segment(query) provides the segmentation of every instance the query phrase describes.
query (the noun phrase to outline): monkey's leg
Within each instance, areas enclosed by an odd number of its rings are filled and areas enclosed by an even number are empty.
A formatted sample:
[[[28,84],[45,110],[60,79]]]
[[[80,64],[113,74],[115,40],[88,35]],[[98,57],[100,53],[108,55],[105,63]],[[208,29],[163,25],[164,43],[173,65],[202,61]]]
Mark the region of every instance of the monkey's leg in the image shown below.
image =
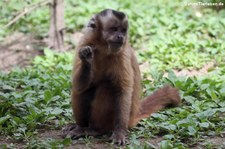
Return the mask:
[[[90,125],[89,123],[90,128],[91,128],[100,132],[101,133],[106,133],[112,131],[114,128],[114,123],[115,107],[115,103],[114,96],[115,98],[114,89],[110,83],[106,83],[102,84],[97,88],[94,100],[92,103],[91,112]]]
[[[76,93],[77,92],[72,92],[72,107],[75,120],[77,125],[81,126],[82,127],[88,127],[89,117],[90,119],[91,102],[93,101],[95,92],[95,88],[93,87],[80,94]]]
[[[115,113],[114,107],[115,109],[114,103],[115,105],[113,98],[115,96],[113,93],[113,89],[108,83],[100,84],[96,91],[94,95],[94,98],[89,109],[90,111],[90,115],[89,124],[87,128],[87,121],[85,121],[85,125],[81,125],[80,120],[76,118],[77,117],[79,118],[78,114],[80,113],[78,112],[84,112],[79,114],[81,114],[81,115],[88,112],[86,111],[79,111],[75,110],[80,107],[75,107],[73,106],[75,111],[74,111],[76,120],[78,125],[76,128],[69,132],[68,136],[72,138],[72,139],[76,139],[80,137],[87,136],[94,136],[101,135],[114,129],[114,111]],[[86,127],[81,127],[81,126],[85,126]]]
[[[62,136],[64,137],[68,136],[76,138],[79,137],[83,136],[85,131],[87,130],[90,117],[91,103],[94,97],[95,92],[95,88],[93,87],[80,94],[79,94],[76,92],[72,92],[72,103],[73,113],[75,118],[76,124],[70,124],[63,128],[62,132]]]
[[[92,104],[91,113],[91,117],[89,127],[93,128],[101,133],[105,133],[113,131],[113,134],[111,138],[112,139],[114,143],[116,143],[120,145],[124,145],[126,142],[126,136],[128,125],[129,118],[130,104],[130,99],[124,100],[125,96],[129,98],[130,96],[128,93],[119,91],[120,88],[110,84],[111,83],[105,83],[98,88],[96,92],[94,100]]]

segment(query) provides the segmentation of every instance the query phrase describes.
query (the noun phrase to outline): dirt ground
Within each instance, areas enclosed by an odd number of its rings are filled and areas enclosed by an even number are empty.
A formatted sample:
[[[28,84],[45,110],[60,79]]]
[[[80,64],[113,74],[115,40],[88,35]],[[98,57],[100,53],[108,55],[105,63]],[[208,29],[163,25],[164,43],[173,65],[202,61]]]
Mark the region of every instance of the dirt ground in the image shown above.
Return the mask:
[[[31,64],[31,60],[36,56],[42,54],[41,50],[40,49],[44,44],[42,41],[34,39],[35,38],[31,35],[25,35],[21,33],[15,33],[10,36],[6,37],[3,43],[0,43],[0,70],[7,72],[8,72],[14,68],[16,67],[20,67],[21,68]]]
[[[89,141],[82,140],[74,140],[70,146],[65,147],[65,149],[75,149],[73,148],[82,149],[101,149],[118,148],[118,146],[114,145],[113,144],[109,142],[109,136],[101,136],[103,137],[95,138],[93,137],[89,138]],[[61,131],[62,130],[41,130],[38,134],[38,138],[41,140],[54,139],[59,140],[63,140],[60,135]],[[3,144],[9,144],[13,143],[14,145],[17,149],[21,149],[25,148],[26,144],[25,142],[17,142],[13,141],[10,137],[2,136],[0,136],[0,145]],[[160,148],[159,145],[159,143],[164,139],[160,136],[157,136],[159,137],[148,139],[148,140],[140,138],[140,140],[139,138],[140,143],[144,143],[148,142],[152,147],[153,145],[156,149]],[[222,146],[225,140],[221,137],[210,137],[205,139],[205,142],[207,142],[216,146]],[[192,146],[189,148],[196,149],[202,149],[206,148],[205,144],[201,142],[200,141],[197,145],[193,146]],[[224,145],[221,149],[225,148],[225,146]],[[214,147],[214,149],[218,148],[216,147]]]
[[[43,54],[41,49],[45,46],[44,42],[40,40],[36,40],[32,35],[25,35],[21,33],[14,33],[13,35],[6,37],[4,42],[0,44],[0,71],[10,72],[13,68],[18,67],[22,68],[28,66],[26,65],[31,65],[31,61],[35,56]],[[115,148],[112,144],[108,142],[108,137],[101,138],[95,138],[91,139],[91,142],[85,142],[81,140],[79,141],[75,141],[67,148],[70,149],[74,148],[85,149],[91,148],[96,149]],[[189,70],[175,71],[176,74],[180,76],[181,75],[190,76],[207,74],[207,70],[214,66],[213,62],[205,65],[202,69],[198,70]],[[63,140],[60,136],[60,130],[43,130],[38,133],[38,137],[44,140],[50,138],[59,140]],[[0,144],[7,144],[14,143],[18,149],[20,148],[24,148],[25,142],[17,142],[13,141],[10,137],[4,136],[0,136]],[[159,148],[158,142],[161,142],[162,138],[161,136],[147,140],[143,139],[140,139],[140,142],[144,142],[146,141],[153,145],[157,148]],[[212,143],[216,145],[222,145],[225,140],[220,137],[215,137],[211,138],[207,138],[207,141]],[[75,43],[77,43],[78,38],[82,36],[79,32],[75,34],[70,36],[71,40]],[[146,64],[143,64],[139,67],[143,70],[150,67]],[[199,145],[192,148],[201,148],[201,142]]]
[[[47,47],[46,45],[47,39],[42,40],[38,39],[35,38],[34,35],[29,35],[17,32],[16,32],[6,37],[3,43],[0,43],[0,70],[6,72],[8,72],[16,67],[23,68],[29,65],[31,65],[31,63],[35,56],[39,55],[43,55],[43,48]],[[76,33],[68,35],[64,38],[69,42],[70,42],[74,44],[77,44],[80,38],[83,34],[79,32],[76,32]],[[66,45],[65,48],[67,50],[72,50],[73,45]]]

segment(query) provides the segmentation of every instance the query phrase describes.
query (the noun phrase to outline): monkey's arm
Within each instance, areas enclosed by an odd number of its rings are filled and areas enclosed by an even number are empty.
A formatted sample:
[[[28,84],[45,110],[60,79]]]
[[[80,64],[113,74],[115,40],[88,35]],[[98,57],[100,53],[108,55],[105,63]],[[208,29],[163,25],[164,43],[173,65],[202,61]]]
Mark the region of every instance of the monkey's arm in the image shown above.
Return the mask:
[[[112,137],[113,141],[119,144],[120,145],[125,145],[126,141],[126,135],[128,127],[129,117],[130,117],[131,99],[132,93],[131,89],[127,89],[127,90],[122,89],[121,94],[116,100],[116,105],[115,126]]]
[[[126,65],[127,66],[122,68],[125,68],[116,75],[119,76],[119,77],[117,81],[115,81],[117,85],[117,97],[116,99],[115,123],[114,131],[112,137],[113,137],[113,141],[119,143],[117,144],[123,145],[126,143],[126,139],[125,137],[127,132],[130,115],[132,101],[133,83],[133,72],[131,67]]]
[[[93,54],[94,48],[90,46],[85,46],[81,48],[80,48],[78,52],[78,56],[76,62],[74,70],[73,82],[74,86],[73,87],[76,92],[81,93],[86,90],[90,86],[93,76],[92,70],[92,66]]]

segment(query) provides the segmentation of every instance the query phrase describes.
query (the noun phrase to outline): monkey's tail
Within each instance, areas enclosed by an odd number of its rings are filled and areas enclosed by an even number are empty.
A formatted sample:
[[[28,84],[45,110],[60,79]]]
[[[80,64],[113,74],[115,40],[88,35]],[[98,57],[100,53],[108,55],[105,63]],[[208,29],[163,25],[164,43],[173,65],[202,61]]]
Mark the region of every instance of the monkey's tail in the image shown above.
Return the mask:
[[[137,124],[141,119],[149,117],[150,115],[151,114],[160,110],[166,107],[174,107],[179,105],[180,103],[180,98],[179,91],[176,89],[170,86],[166,86],[156,91],[151,95],[147,97],[141,102],[140,106],[140,110],[136,118],[134,123],[136,123]]]

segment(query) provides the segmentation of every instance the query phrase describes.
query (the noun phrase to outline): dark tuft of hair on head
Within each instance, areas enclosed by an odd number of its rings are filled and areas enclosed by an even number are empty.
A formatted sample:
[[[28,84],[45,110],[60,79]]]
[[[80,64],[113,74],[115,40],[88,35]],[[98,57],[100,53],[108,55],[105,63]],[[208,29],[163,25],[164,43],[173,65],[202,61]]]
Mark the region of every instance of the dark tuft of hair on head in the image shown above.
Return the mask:
[[[98,13],[102,16],[106,16],[109,11],[112,11],[109,9],[105,9],[102,11]]]
[[[106,16],[109,11],[112,11],[112,14],[118,18],[118,19],[122,20],[127,16],[122,12],[110,9],[106,9],[102,11],[99,13],[101,16]]]
[[[112,12],[115,16],[121,20],[123,20],[125,17],[126,16],[123,12],[112,10]]]

